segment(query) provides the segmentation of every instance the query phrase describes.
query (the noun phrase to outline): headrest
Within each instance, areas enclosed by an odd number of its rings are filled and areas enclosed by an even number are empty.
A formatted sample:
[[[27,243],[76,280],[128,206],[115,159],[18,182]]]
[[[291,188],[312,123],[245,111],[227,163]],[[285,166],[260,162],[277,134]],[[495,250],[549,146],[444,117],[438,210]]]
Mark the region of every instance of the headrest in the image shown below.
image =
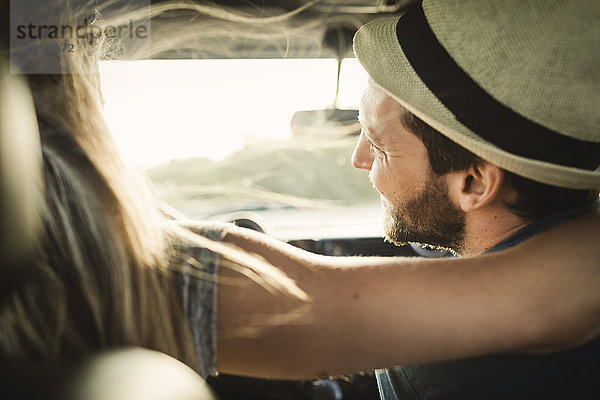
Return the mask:
[[[7,292],[26,271],[29,258],[40,227],[40,210],[43,204],[43,184],[41,146],[33,100],[30,91],[21,76],[10,73],[9,63],[0,58],[0,265],[0,296]]]
[[[215,400],[216,398],[204,380],[191,369],[179,361],[163,353],[143,348],[129,347],[104,351],[97,354],[89,355],[80,360],[62,361],[48,364],[30,365],[13,364],[7,365],[0,364],[0,398],[20,399],[33,398],[42,398],[48,400],[133,400],[137,399],[152,400]]]

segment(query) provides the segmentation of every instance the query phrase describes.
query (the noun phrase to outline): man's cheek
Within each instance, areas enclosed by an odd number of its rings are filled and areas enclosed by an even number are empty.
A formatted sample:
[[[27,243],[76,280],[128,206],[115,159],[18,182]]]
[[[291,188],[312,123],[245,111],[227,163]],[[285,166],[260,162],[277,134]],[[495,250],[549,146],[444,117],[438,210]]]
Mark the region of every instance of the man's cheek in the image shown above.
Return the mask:
[[[377,171],[377,170],[372,169],[369,175],[370,180],[375,190],[376,190],[383,196],[385,196],[385,186],[381,176]]]

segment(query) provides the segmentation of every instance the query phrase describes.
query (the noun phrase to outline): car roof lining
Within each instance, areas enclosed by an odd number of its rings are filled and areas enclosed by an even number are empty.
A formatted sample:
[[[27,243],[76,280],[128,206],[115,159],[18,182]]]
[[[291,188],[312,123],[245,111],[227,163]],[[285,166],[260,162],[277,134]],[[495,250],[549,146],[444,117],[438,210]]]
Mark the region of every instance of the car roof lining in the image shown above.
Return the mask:
[[[344,57],[353,57],[352,48],[352,38],[359,26],[372,20],[387,16],[399,15],[415,0],[400,0],[390,1],[374,0],[373,3],[389,4],[387,10],[396,10],[392,12],[361,12],[360,8],[347,7],[349,2],[331,0],[323,0],[308,8],[283,20],[265,24],[261,23],[245,23],[225,21],[186,10],[171,11],[152,19],[152,41],[163,40],[180,32],[184,27],[187,34],[178,34],[186,40],[179,40],[172,46],[164,46],[170,50],[153,53],[150,58],[170,59],[285,58],[336,58],[340,53]],[[220,0],[217,6],[233,12],[258,18],[284,14],[295,10],[305,4],[307,0]],[[194,0],[195,4],[216,5],[214,1]],[[159,4],[168,0],[153,0],[152,4]],[[339,36],[340,42],[332,42],[330,38]]]

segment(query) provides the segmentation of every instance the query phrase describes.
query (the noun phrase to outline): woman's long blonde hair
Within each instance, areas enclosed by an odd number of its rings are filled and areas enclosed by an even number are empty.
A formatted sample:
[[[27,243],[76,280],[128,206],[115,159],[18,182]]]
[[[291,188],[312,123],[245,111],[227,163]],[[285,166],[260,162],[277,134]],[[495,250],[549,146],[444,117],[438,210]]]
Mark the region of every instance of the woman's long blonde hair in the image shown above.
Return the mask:
[[[26,75],[34,100],[42,144],[45,204],[42,215],[43,231],[38,245],[32,274],[5,299],[0,309],[0,356],[13,360],[42,362],[77,356],[113,346],[134,345],[155,349],[176,357],[192,367],[198,366],[191,334],[182,312],[180,288],[174,287],[172,278],[182,260],[174,244],[184,241],[213,249],[230,261],[228,265],[259,276],[263,284],[287,291],[293,295],[302,296],[291,281],[256,258],[182,231],[170,224],[161,224],[164,218],[141,183],[123,165],[102,114],[102,100],[97,72],[97,61],[111,48],[102,37],[84,42],[75,56],[62,58],[62,73]],[[72,24],[89,14],[94,1],[49,0],[44,8],[61,11],[61,22]],[[2,0],[2,24],[8,25],[8,0]]]

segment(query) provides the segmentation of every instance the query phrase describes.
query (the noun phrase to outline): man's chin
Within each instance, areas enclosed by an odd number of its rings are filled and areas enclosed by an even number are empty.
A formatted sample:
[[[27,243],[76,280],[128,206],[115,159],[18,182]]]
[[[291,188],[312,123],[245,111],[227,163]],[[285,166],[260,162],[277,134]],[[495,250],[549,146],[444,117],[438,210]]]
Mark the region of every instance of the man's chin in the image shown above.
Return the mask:
[[[398,221],[389,207],[389,203],[385,205],[384,200],[382,200],[383,210],[384,208],[383,218],[384,240],[398,246],[403,246],[414,240],[408,234],[405,223]]]
[[[432,244],[426,243],[418,239],[409,236],[408,234],[406,238],[400,238],[391,235],[386,232],[384,240],[397,246],[404,246],[414,244],[418,246],[429,250],[442,251],[449,251],[456,256],[460,255],[459,250],[444,245]]]
[[[414,244],[418,246],[428,250],[441,251],[448,251],[454,255],[455,256],[460,256],[460,254],[457,249],[452,248],[450,247],[439,245],[433,245],[425,243],[411,241],[409,244]]]
[[[398,246],[404,246],[413,243],[425,248],[435,250],[447,250],[458,256],[460,250],[443,244],[435,243],[429,235],[418,233],[412,228],[398,215],[394,216],[390,209],[384,206],[383,226],[385,235],[384,240]]]

